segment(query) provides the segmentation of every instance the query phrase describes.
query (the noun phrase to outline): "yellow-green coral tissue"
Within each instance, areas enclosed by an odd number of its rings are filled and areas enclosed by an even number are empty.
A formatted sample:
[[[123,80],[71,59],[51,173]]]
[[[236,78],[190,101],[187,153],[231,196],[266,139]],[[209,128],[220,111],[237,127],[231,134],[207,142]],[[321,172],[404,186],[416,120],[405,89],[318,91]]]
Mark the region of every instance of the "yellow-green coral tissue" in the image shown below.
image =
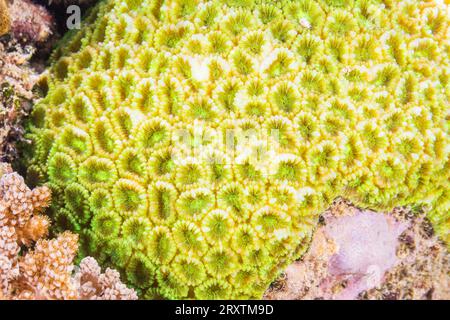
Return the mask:
[[[28,180],[49,185],[53,192],[52,214],[58,228],[80,234],[82,254],[95,256],[104,266],[117,267],[142,298],[197,299],[259,298],[283,269],[305,252],[320,213],[339,195],[362,207],[381,211],[404,205],[423,206],[439,235],[448,241],[450,224],[449,167],[449,143],[450,51],[447,6],[439,1],[395,0],[105,0],[89,13],[79,29],[68,35],[54,52],[49,74],[41,83],[47,94],[35,107],[27,130],[34,149],[26,156]]]

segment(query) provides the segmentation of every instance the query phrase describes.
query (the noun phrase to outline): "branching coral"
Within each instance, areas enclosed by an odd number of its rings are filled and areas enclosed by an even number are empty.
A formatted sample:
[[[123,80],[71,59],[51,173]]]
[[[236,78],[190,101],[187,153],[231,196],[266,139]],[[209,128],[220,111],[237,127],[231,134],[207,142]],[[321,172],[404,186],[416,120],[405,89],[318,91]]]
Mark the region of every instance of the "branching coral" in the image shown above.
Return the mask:
[[[49,204],[50,196],[50,190],[46,187],[40,187],[30,190],[25,184],[22,177],[12,171],[8,165],[0,162],[0,299],[137,299],[136,293],[121,283],[118,272],[107,268],[105,275],[100,273],[100,269],[94,259],[89,257],[82,260],[78,271],[73,275],[73,262],[78,249],[78,236],[69,232],[62,233],[56,239],[50,240],[41,239],[48,233],[49,219],[45,216],[38,213]],[[34,249],[30,246],[36,241]],[[29,250],[21,250],[24,246]]]
[[[23,44],[31,44],[48,53],[54,44],[56,39],[56,27],[54,17],[44,7],[29,0],[15,0],[10,2],[9,9],[11,24],[11,35],[18,41]]]
[[[328,1],[190,0],[143,1],[109,0],[99,4],[84,21],[83,29],[66,37],[54,54],[49,75],[40,82],[49,93],[34,108],[28,131],[34,150],[24,148],[29,180],[38,183],[48,182],[56,198],[51,208],[60,230],[71,229],[80,235],[83,253],[97,256],[102,264],[119,268],[144,298],[259,298],[284,266],[303,254],[319,213],[340,195],[365,208],[388,209],[403,205],[426,206],[432,223],[443,238],[449,239],[449,153],[448,134],[449,76],[448,7],[443,3],[405,0],[396,2],[369,0]]]

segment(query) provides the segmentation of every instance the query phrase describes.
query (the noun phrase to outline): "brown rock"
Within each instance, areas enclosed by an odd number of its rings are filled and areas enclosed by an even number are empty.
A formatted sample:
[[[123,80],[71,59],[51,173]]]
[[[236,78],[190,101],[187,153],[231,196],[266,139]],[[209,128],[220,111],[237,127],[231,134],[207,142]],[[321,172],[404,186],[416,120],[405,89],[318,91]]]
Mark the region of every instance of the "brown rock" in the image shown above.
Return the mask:
[[[48,42],[52,43],[51,38],[56,32],[55,21],[48,11],[42,6],[35,4],[29,0],[12,0],[10,3],[9,8],[11,23],[11,36],[21,43],[32,45],[37,47],[48,46]]]
[[[4,35],[5,34],[9,31],[11,22],[10,19],[10,17],[8,9],[6,2],[6,0],[0,0],[0,36]]]

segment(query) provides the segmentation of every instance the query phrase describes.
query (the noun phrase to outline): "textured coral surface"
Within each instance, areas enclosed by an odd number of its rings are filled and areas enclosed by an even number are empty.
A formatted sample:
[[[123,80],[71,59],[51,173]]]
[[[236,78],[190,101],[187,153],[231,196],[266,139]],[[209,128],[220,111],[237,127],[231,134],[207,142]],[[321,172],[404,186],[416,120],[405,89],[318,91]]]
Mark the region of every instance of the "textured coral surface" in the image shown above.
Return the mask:
[[[443,238],[449,237],[449,152],[448,141],[449,57],[447,5],[438,2],[416,1],[336,0],[262,1],[245,0],[199,1],[195,0],[135,1],[108,0],[101,3],[84,22],[82,30],[68,35],[55,53],[49,75],[41,84],[48,95],[35,106],[28,130],[34,150],[26,156],[29,180],[37,184],[47,182],[54,194],[52,209],[58,227],[79,233],[84,253],[96,256],[102,264],[117,267],[144,298],[259,298],[284,267],[304,253],[319,213],[341,194],[363,208],[388,209],[402,205],[427,206],[429,218]]]

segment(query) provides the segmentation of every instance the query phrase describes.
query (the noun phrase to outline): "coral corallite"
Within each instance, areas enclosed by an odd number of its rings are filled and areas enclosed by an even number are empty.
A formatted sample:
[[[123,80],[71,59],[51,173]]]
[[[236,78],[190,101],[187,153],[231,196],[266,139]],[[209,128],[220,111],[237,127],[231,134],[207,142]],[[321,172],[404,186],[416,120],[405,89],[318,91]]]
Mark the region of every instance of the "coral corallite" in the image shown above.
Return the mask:
[[[78,232],[85,255],[93,255],[104,265],[119,269],[144,298],[259,298],[284,267],[304,253],[320,212],[340,195],[359,206],[380,210],[406,205],[425,207],[439,235],[448,240],[449,221],[449,69],[448,6],[437,1],[317,0],[280,1],[236,0],[199,1],[195,0],[108,0],[99,4],[82,23],[82,29],[67,36],[53,55],[49,76],[40,82],[47,94],[34,108],[28,130],[34,149],[25,156],[29,182],[47,183],[55,197],[51,209],[58,228]]]

